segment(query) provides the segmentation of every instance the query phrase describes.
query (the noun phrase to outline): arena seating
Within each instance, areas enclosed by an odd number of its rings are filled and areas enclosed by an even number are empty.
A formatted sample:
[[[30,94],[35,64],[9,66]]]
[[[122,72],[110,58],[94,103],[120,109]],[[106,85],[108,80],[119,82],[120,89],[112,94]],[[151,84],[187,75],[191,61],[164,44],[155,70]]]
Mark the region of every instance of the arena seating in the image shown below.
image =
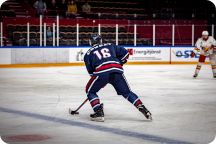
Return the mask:
[[[26,31],[27,27],[26,25],[14,25],[8,24],[7,29],[8,31],[8,35],[11,41],[13,41],[13,45],[26,45],[27,33]],[[67,26],[61,26],[59,27],[60,33],[60,45],[76,45],[76,28],[77,27],[68,25],[70,26],[65,25]],[[79,34],[80,44],[83,45],[89,45],[88,40],[91,33],[92,35],[92,31],[95,32],[93,33],[98,32],[98,27],[85,26],[81,26],[79,30]],[[119,44],[128,45],[133,45],[134,34],[130,32],[127,32],[126,28],[120,25],[119,30],[119,37],[118,35],[119,40]],[[108,26],[106,27],[101,27],[101,34],[105,41],[110,40],[106,42],[114,42],[115,44],[116,32],[115,34],[116,28],[112,26]],[[30,39],[30,45],[35,46],[35,45],[39,45],[40,34],[39,29],[39,25],[31,25],[30,28],[30,35],[29,33]],[[137,44],[140,45],[147,44],[151,44],[151,42],[144,38],[138,38],[137,40]],[[52,45],[52,40],[47,40],[47,45]]]
[[[27,43],[23,43],[22,40],[25,41],[27,37],[27,26],[23,24],[8,24],[7,26],[8,36],[14,45],[25,45]],[[175,43],[181,45],[190,45],[192,40],[191,41],[191,36],[192,32],[191,29],[191,25],[188,25],[190,22],[185,23],[185,21],[178,21],[175,27]],[[157,21],[156,26],[156,45],[170,45],[172,42],[172,25],[159,21]],[[62,25],[59,27],[60,33],[60,45],[76,45],[76,24],[72,25]],[[152,32],[153,28],[151,24],[153,22],[144,22],[147,23],[151,23],[148,25],[137,25],[137,45],[152,45],[152,36],[153,36]],[[119,44],[129,45],[133,45],[134,34],[133,33],[133,26],[129,26],[125,25],[123,26],[119,25]],[[81,45],[88,45],[88,41],[89,35],[93,32],[98,32],[98,27],[94,26],[95,27],[85,25],[79,27],[79,40]],[[115,43],[116,31],[115,25],[103,25],[101,28],[101,34],[105,40],[108,40]],[[32,24],[34,25],[30,25],[30,39],[34,40],[29,45],[39,45],[39,39],[40,35],[39,30],[39,25]],[[194,27],[196,31],[195,34],[195,40],[199,37],[202,30],[207,28],[204,26],[198,26],[198,25]],[[52,40],[47,40],[47,45],[52,45]],[[160,24],[164,23],[164,25]],[[21,44],[20,43],[21,40]]]
[[[183,2],[187,0],[182,0],[182,2],[169,0],[165,1],[151,0],[144,1],[136,0],[131,1],[129,0],[88,0],[88,2],[91,6],[92,13],[89,14],[89,18],[103,18],[136,19],[156,18],[159,19],[170,19],[174,18],[181,19],[192,19],[192,12],[196,18],[210,18],[215,12],[215,8],[209,5],[212,4],[202,0],[198,1],[193,0],[194,4],[187,3],[185,6]],[[28,15],[31,16],[35,16],[35,11],[33,5],[35,1],[29,0],[7,0],[2,6],[1,10],[9,10],[10,13],[6,12],[1,13],[5,16],[11,16],[11,10],[12,10],[16,16],[24,16]],[[65,16],[65,11],[67,8],[66,4],[64,9],[58,7],[60,0],[55,0],[57,5],[52,7],[51,0],[45,0],[48,7],[46,16],[51,17],[56,16],[56,14],[60,14],[61,16]],[[82,5],[84,4],[86,0],[75,0],[78,8],[78,14],[80,14],[82,10],[81,9]],[[210,8],[204,9],[200,7],[200,5],[205,6]],[[9,7],[5,9],[3,7]],[[98,15],[99,12],[102,15]],[[117,17],[116,14],[120,14]],[[136,17],[133,15],[136,14]],[[154,4],[157,3],[157,5]],[[184,7],[184,9],[181,8]],[[82,16],[83,15],[77,15]]]
[[[153,29],[152,25],[155,24],[156,26],[156,45],[170,45],[172,41],[171,39],[172,37],[172,24],[175,24],[175,43],[178,45],[191,45],[191,36],[192,32],[191,29],[192,21],[184,20],[167,21],[163,20],[156,20],[158,21],[152,20],[130,21],[130,25],[128,25],[128,20],[122,20],[118,21],[119,25],[119,44],[128,45],[133,45],[134,31],[133,24],[137,24],[137,45],[151,45],[152,41],[153,33],[152,34]],[[26,45],[26,39],[27,33],[26,35],[27,28],[26,23],[31,20],[30,27],[30,41],[31,39],[30,45],[39,45],[39,36],[40,38],[39,29],[39,22],[37,18],[30,19],[28,20],[20,18],[16,20],[12,19],[5,19],[5,23],[7,27],[5,29],[6,37],[8,37],[11,42],[15,45]],[[95,25],[93,28],[91,19],[88,20],[84,19],[79,19],[79,25],[80,23],[79,32],[79,43],[82,45],[88,45],[88,39],[89,35],[93,32],[97,32],[98,28],[97,25],[100,21],[101,25],[101,33],[105,40],[109,40],[109,42],[115,42],[115,33],[116,29],[115,26],[116,20],[104,20],[96,21]],[[60,45],[76,45],[76,21],[72,20],[65,19],[61,19],[60,22],[61,25],[59,29],[60,31]],[[202,30],[207,29],[206,25],[208,21],[197,20],[192,22],[196,25],[195,28],[195,40],[199,37]],[[45,22],[49,25],[56,20],[54,19],[47,19]],[[47,40],[47,45],[52,45],[52,41]]]
[[[27,15],[28,13],[28,8],[25,8],[25,3],[24,1],[20,2],[19,0],[8,0],[4,2],[1,7],[0,13],[1,17],[22,17]]]
[[[199,16],[199,19],[191,19],[192,12],[198,13],[200,9],[199,7],[191,9],[188,5],[184,10],[178,8],[177,2],[167,1],[165,3],[169,2],[169,6],[161,3],[156,6],[150,1],[143,1],[135,0],[131,1],[127,0],[90,0],[88,1],[92,8],[92,12],[83,16],[81,12],[81,7],[85,2],[85,0],[76,1],[78,8],[78,14],[76,18],[65,18],[65,10],[57,8],[49,8],[51,0],[47,0],[48,10],[44,17],[44,21],[49,25],[56,21],[56,14],[60,15],[60,45],[76,45],[76,23],[80,24],[79,34],[80,45],[87,45],[88,41],[87,39],[90,33],[92,33],[92,19],[97,20],[94,27],[94,32],[97,32],[97,24],[101,22],[101,33],[104,38],[112,42],[115,42],[115,24],[119,23],[119,44],[133,45],[134,31],[133,24],[137,24],[137,45],[152,45],[153,30],[152,25],[156,24],[156,45],[170,45],[172,41],[171,39],[172,35],[172,24],[176,24],[175,31],[175,43],[181,45],[191,45],[191,24],[200,25],[204,25],[203,27],[195,28],[195,39],[200,36],[201,31],[207,28],[207,19],[213,9],[208,9],[209,14],[206,18],[206,12]],[[39,19],[35,17],[35,11],[33,7],[34,1],[26,0],[25,1],[19,0],[9,0],[1,6],[0,15],[2,17],[4,25],[4,36],[10,40],[15,45],[26,45],[27,28],[25,23],[30,22],[30,45],[39,45]],[[47,45],[52,45],[52,41],[47,40]],[[9,17],[15,18],[13,17],[20,17],[12,21]],[[25,19],[19,18],[21,17],[25,17]],[[215,24],[215,20],[211,21]]]

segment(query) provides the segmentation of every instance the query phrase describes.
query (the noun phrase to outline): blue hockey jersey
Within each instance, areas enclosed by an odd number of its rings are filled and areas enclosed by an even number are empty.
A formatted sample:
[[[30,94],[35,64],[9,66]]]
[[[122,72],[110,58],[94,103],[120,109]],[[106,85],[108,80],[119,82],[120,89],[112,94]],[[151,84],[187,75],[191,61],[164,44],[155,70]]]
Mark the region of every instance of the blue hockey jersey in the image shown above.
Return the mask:
[[[123,47],[117,46],[113,44],[109,43],[107,43],[105,44],[97,45],[90,48],[87,52],[84,57],[84,60],[88,73],[95,76],[103,74],[108,73],[114,72],[123,73],[123,70],[122,65],[127,62],[129,55],[128,51]]]

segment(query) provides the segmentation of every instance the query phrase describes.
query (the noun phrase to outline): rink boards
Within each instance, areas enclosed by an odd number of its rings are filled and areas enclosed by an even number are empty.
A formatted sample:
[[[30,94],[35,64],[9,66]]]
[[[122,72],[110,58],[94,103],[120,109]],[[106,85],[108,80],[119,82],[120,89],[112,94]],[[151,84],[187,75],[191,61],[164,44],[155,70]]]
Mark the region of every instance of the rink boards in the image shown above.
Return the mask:
[[[89,47],[8,47],[4,48],[0,48],[0,66],[15,64],[31,64],[60,65],[83,65],[83,58]],[[190,55],[194,47],[132,47],[134,46],[128,47],[127,45],[126,49],[127,48],[130,54],[129,60],[129,64],[178,64],[176,63],[183,64],[190,64],[198,62],[198,55],[192,59]]]

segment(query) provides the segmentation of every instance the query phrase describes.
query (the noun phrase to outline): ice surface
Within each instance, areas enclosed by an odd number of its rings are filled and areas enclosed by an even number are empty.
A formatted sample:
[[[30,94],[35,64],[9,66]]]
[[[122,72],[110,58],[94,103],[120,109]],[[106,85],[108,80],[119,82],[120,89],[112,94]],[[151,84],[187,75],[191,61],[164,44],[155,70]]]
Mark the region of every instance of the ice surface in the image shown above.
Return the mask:
[[[141,66],[125,66],[125,73],[132,90],[140,96],[147,108],[149,108],[153,115],[153,122],[149,122],[128,102],[122,97],[117,95],[112,87],[108,85],[98,93],[104,105],[106,122],[102,123],[93,122],[89,120],[89,114],[93,112],[89,103],[85,104],[81,109],[79,115],[72,116],[68,114],[68,107],[76,108],[86,99],[85,90],[85,86],[89,77],[84,67],[31,68],[7,69],[0,69],[0,136],[6,136],[28,134],[38,134],[47,135],[52,138],[50,139],[36,143],[41,144],[94,144],[98,143],[111,144],[132,144],[143,143],[147,144],[166,143],[187,143],[206,144],[214,139],[216,132],[216,79],[213,79],[211,69],[208,65],[203,66],[198,79],[193,79],[192,76],[195,69],[195,65],[145,65]],[[16,144],[26,144],[23,142],[10,142]],[[26,142],[29,144],[36,144],[33,142]]]

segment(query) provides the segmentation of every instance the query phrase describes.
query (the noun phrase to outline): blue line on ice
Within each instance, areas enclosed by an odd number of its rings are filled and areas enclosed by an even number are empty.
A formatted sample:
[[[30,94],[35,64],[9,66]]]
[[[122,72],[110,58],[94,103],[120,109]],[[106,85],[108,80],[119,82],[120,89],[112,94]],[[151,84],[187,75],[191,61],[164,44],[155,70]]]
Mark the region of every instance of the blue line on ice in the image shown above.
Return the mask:
[[[171,139],[158,136],[157,136],[146,134],[135,132],[123,130],[115,128],[109,128],[104,126],[100,126],[92,124],[70,120],[65,119],[56,117],[48,116],[40,114],[28,112],[17,110],[10,109],[6,108],[0,107],[0,111],[2,112],[19,115],[36,119],[48,121],[52,122],[59,123],[72,126],[86,128],[109,133],[123,136],[136,138],[154,142],[170,144],[193,144],[190,142],[183,141]]]

